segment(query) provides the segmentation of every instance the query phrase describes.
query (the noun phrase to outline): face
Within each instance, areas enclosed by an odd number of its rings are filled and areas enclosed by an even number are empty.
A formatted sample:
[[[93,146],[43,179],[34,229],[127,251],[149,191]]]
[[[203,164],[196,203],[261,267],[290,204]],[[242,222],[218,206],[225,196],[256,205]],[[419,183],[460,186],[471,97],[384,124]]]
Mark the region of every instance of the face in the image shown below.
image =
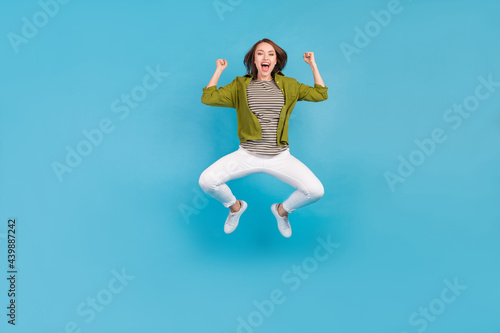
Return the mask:
[[[254,62],[258,71],[259,76],[264,77],[270,76],[276,64],[276,53],[272,45],[263,41],[262,43],[258,44],[254,56]]]

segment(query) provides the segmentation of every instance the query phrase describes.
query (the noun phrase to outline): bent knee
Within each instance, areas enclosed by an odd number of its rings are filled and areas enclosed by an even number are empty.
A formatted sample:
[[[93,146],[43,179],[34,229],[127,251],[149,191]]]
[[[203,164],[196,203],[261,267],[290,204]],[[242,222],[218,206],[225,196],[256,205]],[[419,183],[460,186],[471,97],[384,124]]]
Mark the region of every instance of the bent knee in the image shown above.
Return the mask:
[[[214,190],[217,186],[221,184],[221,178],[212,172],[205,170],[200,176],[199,180],[199,184],[202,189],[206,192],[208,192]]]
[[[208,173],[204,171],[200,176],[199,179],[199,186],[206,192],[210,190],[210,189],[214,187],[213,177],[210,177]]]
[[[314,186],[309,189],[308,193],[308,197],[314,200],[318,200],[323,197],[324,193],[324,188],[321,182],[318,181]]]

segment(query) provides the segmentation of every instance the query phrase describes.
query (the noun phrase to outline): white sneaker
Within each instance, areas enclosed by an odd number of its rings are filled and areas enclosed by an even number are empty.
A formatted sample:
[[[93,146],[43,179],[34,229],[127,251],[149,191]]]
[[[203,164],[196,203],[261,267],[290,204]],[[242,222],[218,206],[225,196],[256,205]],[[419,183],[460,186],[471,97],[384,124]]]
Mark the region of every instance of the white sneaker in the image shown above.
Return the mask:
[[[279,215],[278,210],[278,203],[276,203],[271,206],[271,210],[275,217],[276,217],[278,226],[280,232],[284,237],[288,238],[291,236],[292,232],[290,224],[287,217],[283,217]]]
[[[236,228],[238,226],[239,220],[240,217],[247,207],[247,203],[243,200],[239,200],[241,205],[240,210],[237,212],[230,212],[226,220],[224,227],[224,231],[227,235],[228,234],[232,233]]]

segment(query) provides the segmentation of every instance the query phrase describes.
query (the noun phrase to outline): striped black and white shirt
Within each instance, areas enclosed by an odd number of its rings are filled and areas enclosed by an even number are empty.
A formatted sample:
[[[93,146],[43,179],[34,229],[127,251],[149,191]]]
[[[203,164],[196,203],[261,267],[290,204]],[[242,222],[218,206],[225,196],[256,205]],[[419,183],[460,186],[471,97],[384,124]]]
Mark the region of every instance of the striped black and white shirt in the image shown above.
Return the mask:
[[[289,145],[281,146],[277,144],[277,129],[281,110],[284,104],[284,98],[283,94],[277,85],[274,80],[252,80],[247,87],[247,97],[250,110],[255,114],[259,121],[262,129],[262,140],[249,140],[240,144],[241,147],[251,152],[264,155],[276,155],[288,149]]]

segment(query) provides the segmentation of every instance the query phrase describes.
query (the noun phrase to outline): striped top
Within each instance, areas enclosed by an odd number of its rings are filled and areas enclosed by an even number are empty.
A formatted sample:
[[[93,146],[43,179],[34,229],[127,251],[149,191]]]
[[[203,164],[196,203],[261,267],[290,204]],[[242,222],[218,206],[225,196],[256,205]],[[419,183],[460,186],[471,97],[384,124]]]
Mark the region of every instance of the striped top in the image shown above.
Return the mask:
[[[250,140],[240,143],[240,146],[250,152],[265,155],[276,155],[288,149],[290,145],[279,146],[277,143],[277,130],[280,114],[285,101],[283,94],[277,85],[274,80],[269,81],[265,80],[252,80],[247,87],[247,95],[248,105],[251,111],[255,114],[259,121],[262,129],[262,139],[258,140]]]

